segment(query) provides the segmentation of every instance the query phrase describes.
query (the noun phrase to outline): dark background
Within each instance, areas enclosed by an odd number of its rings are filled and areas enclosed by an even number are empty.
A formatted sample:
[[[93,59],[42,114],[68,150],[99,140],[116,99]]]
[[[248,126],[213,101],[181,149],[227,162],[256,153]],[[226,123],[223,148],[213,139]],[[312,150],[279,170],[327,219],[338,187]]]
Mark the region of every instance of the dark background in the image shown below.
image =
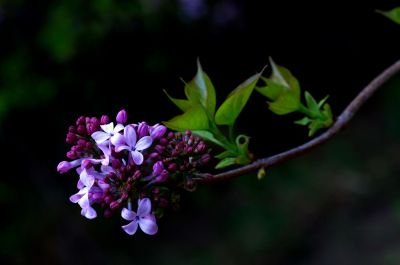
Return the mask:
[[[154,123],[169,119],[179,113],[161,90],[166,89],[172,96],[183,97],[183,86],[180,77],[188,81],[195,75],[197,56],[215,84],[219,103],[236,86],[266,65],[271,55],[278,64],[286,66],[300,81],[301,87],[320,99],[329,93],[333,111],[336,116],[371,79],[400,57],[400,27],[373,11],[377,9],[388,10],[400,4],[396,1],[342,2],[269,1],[199,0],[86,1],[70,0],[53,1],[3,0],[0,4],[0,136],[1,158],[0,189],[0,264],[297,264],[301,265],[360,264],[400,264],[400,139],[400,77],[394,78],[367,103],[346,131],[327,144],[301,158],[270,169],[264,180],[258,181],[254,175],[244,176],[226,183],[199,187],[196,192],[184,194],[181,211],[168,213],[159,222],[159,233],[152,237],[139,233],[130,238],[120,228],[123,220],[117,216],[110,219],[99,218],[90,221],[81,216],[79,207],[70,203],[68,197],[76,191],[76,176],[72,173],[60,175],[56,172],[57,163],[64,159],[68,147],[64,142],[67,127],[80,115],[99,116],[106,113],[113,117],[121,108],[126,108],[131,122],[146,121]],[[255,93],[238,120],[237,130],[252,136],[250,149],[259,157],[273,154],[308,141],[307,131],[292,122],[301,116],[294,114],[279,118],[268,111],[265,98]]]

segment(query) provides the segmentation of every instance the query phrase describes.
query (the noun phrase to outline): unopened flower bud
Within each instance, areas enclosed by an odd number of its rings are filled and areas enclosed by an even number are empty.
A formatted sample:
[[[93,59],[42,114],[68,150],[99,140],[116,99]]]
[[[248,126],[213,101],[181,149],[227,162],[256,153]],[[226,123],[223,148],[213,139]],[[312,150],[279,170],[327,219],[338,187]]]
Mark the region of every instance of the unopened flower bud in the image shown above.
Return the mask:
[[[173,163],[168,166],[168,171],[173,172],[174,172],[178,169],[178,165],[175,163]]]
[[[204,164],[208,163],[209,162],[211,158],[210,154],[204,154],[201,158],[201,162]]]
[[[66,155],[69,159],[76,159],[77,157],[77,153],[76,152],[71,150],[72,151],[68,151]]]
[[[110,122],[110,120],[108,116],[106,115],[102,115],[100,120],[100,124],[102,125],[109,124]]]
[[[120,203],[119,201],[112,201],[110,204],[110,208],[113,210],[117,209],[118,207],[119,209]]]
[[[116,117],[117,124],[118,123],[119,123],[123,124],[127,122],[127,114],[126,110],[122,109],[124,110],[119,111]]]
[[[115,159],[114,158],[111,162],[113,168],[115,169],[119,169],[122,165],[123,164],[119,161],[121,160]]]
[[[76,139],[76,135],[73,133],[70,132],[67,134],[66,141],[68,144],[74,144]]]
[[[167,129],[164,125],[157,124],[152,127],[150,131],[150,135],[153,140],[158,139],[160,139],[166,133]]]
[[[79,125],[77,129],[78,134],[82,135],[86,134],[87,130],[86,132],[86,129],[84,125]]]
[[[149,134],[149,126],[144,122],[140,122],[142,123],[139,123],[137,130],[138,134],[138,137],[139,139],[145,136],[148,136]]]
[[[85,117],[83,116],[81,116],[77,119],[76,124],[77,126],[82,125],[86,124],[85,123]]]
[[[64,173],[71,169],[72,168],[72,164],[69,162],[67,161],[63,161],[59,163],[57,167],[57,171],[60,173]]]

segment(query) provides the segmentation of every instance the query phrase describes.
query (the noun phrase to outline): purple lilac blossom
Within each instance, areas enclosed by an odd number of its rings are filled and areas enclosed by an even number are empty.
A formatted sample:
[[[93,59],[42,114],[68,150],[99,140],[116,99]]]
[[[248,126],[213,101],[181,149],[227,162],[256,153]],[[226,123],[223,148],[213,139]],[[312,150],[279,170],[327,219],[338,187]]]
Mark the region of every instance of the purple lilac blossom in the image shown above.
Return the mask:
[[[100,125],[100,126],[103,131],[97,131],[95,132],[91,135],[97,144],[101,144],[109,140],[114,144],[116,143],[114,142],[118,140],[119,132],[123,130],[124,128],[125,127],[121,124],[117,124],[114,128],[114,124],[112,121],[111,123],[104,125]]]
[[[129,224],[122,226],[123,229],[127,234],[132,235],[136,233],[138,225],[144,233],[151,235],[157,234],[158,228],[155,216],[151,212],[151,201],[147,198],[143,198],[138,201],[138,205],[137,214],[133,211],[123,208],[121,214],[122,218],[128,221],[132,221]]]
[[[121,152],[122,150],[126,150],[130,151],[130,154],[133,161],[136,165],[138,165],[142,164],[144,158],[142,153],[140,152],[151,146],[152,142],[152,138],[149,136],[145,136],[141,138],[137,142],[137,136],[136,131],[134,127],[130,125],[129,125],[125,127],[124,132],[125,145],[120,145],[116,146],[115,151],[117,152]]]

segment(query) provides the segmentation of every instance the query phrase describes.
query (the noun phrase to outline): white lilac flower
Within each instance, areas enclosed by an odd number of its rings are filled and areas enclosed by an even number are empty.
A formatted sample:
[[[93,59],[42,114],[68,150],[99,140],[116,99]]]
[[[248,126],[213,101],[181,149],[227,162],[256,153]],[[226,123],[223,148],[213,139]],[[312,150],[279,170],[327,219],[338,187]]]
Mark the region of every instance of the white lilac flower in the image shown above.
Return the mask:
[[[101,144],[109,140],[110,140],[112,144],[116,144],[119,137],[119,132],[123,130],[124,128],[125,127],[121,124],[117,124],[114,128],[114,124],[112,121],[111,123],[103,125],[99,125],[103,131],[98,131],[94,132],[91,136],[95,141],[97,144]]]
[[[138,225],[144,233],[151,235],[157,234],[158,228],[155,216],[151,212],[151,201],[147,198],[143,198],[138,201],[138,205],[137,214],[133,211],[123,208],[121,214],[122,218],[126,220],[131,221],[130,223],[122,227],[127,234],[132,235],[136,233]]]
[[[141,138],[137,142],[137,135],[134,127],[130,125],[125,127],[124,132],[124,136],[125,144],[121,145],[116,144],[115,151],[117,152],[121,152],[122,150],[126,150],[130,151],[130,155],[133,161],[136,165],[141,165],[143,161],[143,154],[140,152],[151,146],[152,142],[152,138],[149,136],[145,136]]]

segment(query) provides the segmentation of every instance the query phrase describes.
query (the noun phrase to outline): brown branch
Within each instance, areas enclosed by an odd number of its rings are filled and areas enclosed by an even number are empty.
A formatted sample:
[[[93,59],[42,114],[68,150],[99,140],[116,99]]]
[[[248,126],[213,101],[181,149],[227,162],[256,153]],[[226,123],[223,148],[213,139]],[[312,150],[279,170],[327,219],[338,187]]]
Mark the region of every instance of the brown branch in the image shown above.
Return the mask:
[[[399,60],[385,70],[368,84],[351,102],[337,118],[334,124],[326,131],[317,137],[304,144],[278,154],[260,159],[248,165],[221,173],[216,175],[195,179],[197,183],[209,183],[223,181],[255,171],[261,168],[268,168],[275,165],[300,156],[308,152],[329,140],[344,128],[349,122],[355,114],[368,99],[372,96],[374,92],[393,76],[400,71],[400,60]]]

